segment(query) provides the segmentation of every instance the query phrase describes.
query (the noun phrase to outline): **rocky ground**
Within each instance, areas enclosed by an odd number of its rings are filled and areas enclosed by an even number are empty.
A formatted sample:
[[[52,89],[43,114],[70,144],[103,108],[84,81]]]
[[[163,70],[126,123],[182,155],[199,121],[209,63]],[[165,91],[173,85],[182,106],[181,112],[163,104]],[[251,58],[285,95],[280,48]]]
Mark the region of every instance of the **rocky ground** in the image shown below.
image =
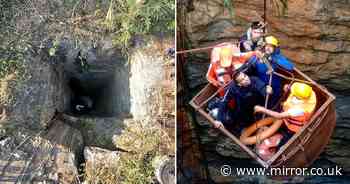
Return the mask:
[[[45,0],[21,1],[13,0],[0,3],[1,14],[0,39],[0,110],[5,113],[0,115],[0,183],[112,183],[146,183],[168,181],[174,176],[174,100],[174,59],[167,54],[167,49],[174,47],[174,41],[171,35],[162,34],[157,36],[145,35],[133,35],[126,31],[128,39],[121,38],[124,34],[117,34],[120,25],[106,27],[106,15],[112,3],[108,0],[65,1],[61,0],[53,1]],[[92,109],[81,114],[76,111],[76,102],[87,97],[92,101]],[[117,14],[115,12],[109,12],[108,21]],[[130,21],[127,16],[123,21]],[[119,3],[114,5],[117,10]]]
[[[3,78],[1,89],[6,92],[14,92],[10,96],[14,99],[5,106],[6,112],[6,118],[1,122],[0,151],[1,158],[0,165],[0,183],[28,182],[74,183],[102,181],[106,183],[114,183],[122,180],[120,176],[125,176],[126,169],[119,169],[123,163],[130,168],[130,172],[134,169],[128,165],[126,157],[134,160],[143,167],[147,168],[147,172],[140,182],[159,179],[166,181],[173,181],[174,171],[174,161],[170,158],[174,157],[174,125],[173,116],[174,96],[173,91],[174,71],[174,60],[165,54],[166,49],[172,47],[172,42],[170,38],[164,40],[153,37],[132,50],[129,59],[125,58],[118,49],[114,48],[110,41],[101,41],[97,47],[93,47],[88,42],[80,44],[76,49],[66,37],[59,42],[56,52],[52,55],[44,50],[38,54],[31,54],[27,55],[26,75],[31,76],[16,84],[15,88],[8,89],[6,83],[13,82]],[[90,96],[96,104],[90,113],[78,114],[73,111],[72,100],[82,94]],[[132,147],[127,147],[129,139],[119,139],[132,130],[138,131],[143,128],[145,132],[140,132],[132,141],[139,141],[139,152]],[[83,72],[75,63],[79,52],[87,61],[90,68]],[[95,168],[91,168],[91,164],[98,164],[104,169],[114,167],[120,172],[106,172],[102,175],[97,175]],[[142,150],[144,145],[149,141],[153,143],[147,152]],[[148,140],[149,134],[158,135],[155,140]],[[100,157],[105,161],[107,157],[111,159],[106,162],[100,162]],[[76,82],[73,86],[70,82],[73,77]],[[141,135],[146,137],[140,139]],[[153,160],[156,164],[152,165]]]

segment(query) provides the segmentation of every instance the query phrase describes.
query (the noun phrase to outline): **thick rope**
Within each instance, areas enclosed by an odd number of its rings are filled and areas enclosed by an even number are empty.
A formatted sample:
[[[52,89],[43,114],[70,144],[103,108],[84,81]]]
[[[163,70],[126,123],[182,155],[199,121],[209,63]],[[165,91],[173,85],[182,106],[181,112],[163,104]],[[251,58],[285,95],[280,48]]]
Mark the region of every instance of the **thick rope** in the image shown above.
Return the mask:
[[[182,54],[194,52],[198,52],[212,49],[218,46],[219,45],[213,45],[215,46],[211,46],[199,48],[186,50],[178,51],[176,51],[176,54]],[[233,44],[231,45],[236,45],[239,43],[233,42],[227,42],[227,45]],[[222,46],[224,46],[223,44]]]
[[[192,49],[180,51],[175,52],[178,54],[182,54],[194,52],[198,52],[211,49],[217,47],[215,46],[209,46],[211,47],[207,47]]]
[[[287,80],[295,81],[304,83],[309,84],[314,84],[312,82],[300,79],[288,77],[280,73],[273,71],[273,75],[274,74],[278,76]]]
[[[268,92],[266,95],[264,107],[267,108],[268,106],[269,99],[270,95]],[[267,85],[271,87],[272,83],[272,79],[273,71],[267,71],[270,73],[269,76],[269,85]],[[263,114],[263,120],[266,116],[266,114]]]
[[[266,35],[266,18],[267,20],[266,15],[267,8],[266,4],[266,0],[264,0],[264,16],[263,14],[264,23],[265,27],[264,25],[264,32]]]
[[[269,74],[269,82],[268,86],[270,86],[271,88],[272,82],[272,76],[274,71],[271,65],[267,59],[267,58],[264,57],[263,60],[266,65],[267,65],[268,69],[267,73]],[[269,100],[270,95],[271,94],[267,93],[265,98],[265,102],[264,107],[267,108]],[[261,140],[259,136],[256,136],[256,143],[258,144],[262,143],[260,142]],[[258,131],[256,132],[260,132],[261,128],[264,128],[262,127],[256,127]],[[262,120],[263,119],[265,119],[266,115],[267,114],[263,114]]]

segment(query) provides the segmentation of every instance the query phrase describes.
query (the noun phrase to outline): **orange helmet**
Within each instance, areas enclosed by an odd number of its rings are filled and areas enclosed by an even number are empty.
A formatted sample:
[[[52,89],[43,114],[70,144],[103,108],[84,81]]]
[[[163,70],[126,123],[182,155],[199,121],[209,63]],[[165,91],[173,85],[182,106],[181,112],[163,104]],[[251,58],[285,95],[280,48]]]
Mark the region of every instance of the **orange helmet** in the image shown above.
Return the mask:
[[[220,52],[220,65],[223,67],[227,67],[231,66],[232,62],[232,58],[233,54],[232,49],[228,47],[225,47],[221,49]]]

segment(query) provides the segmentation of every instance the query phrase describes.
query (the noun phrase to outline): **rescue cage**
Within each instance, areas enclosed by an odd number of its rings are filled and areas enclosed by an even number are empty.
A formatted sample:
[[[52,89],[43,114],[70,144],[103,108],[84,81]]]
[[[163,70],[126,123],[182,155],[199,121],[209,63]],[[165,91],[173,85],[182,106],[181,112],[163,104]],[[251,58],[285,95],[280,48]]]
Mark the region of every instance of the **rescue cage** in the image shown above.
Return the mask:
[[[296,79],[304,80],[309,82],[316,94],[317,98],[317,102],[316,109],[309,121],[304,125],[300,131],[292,136],[269,160],[265,161],[258,156],[253,150],[241,142],[238,137],[233,134],[223,127],[219,130],[231,139],[261,165],[266,168],[273,167],[308,167],[318,157],[329,141],[336,123],[335,104],[335,96],[329,92],[326,88],[319,84],[318,84],[302,72],[295,68],[292,73]],[[190,105],[198,112],[202,115],[212,124],[216,121],[210,116],[206,110],[207,105],[210,100],[216,96],[217,92],[217,88],[211,84],[208,84],[190,101]],[[287,80],[283,80],[282,84],[291,83]],[[279,70],[280,73],[286,73],[282,70]],[[281,99],[280,102],[285,100]],[[286,98],[285,96],[280,98]]]

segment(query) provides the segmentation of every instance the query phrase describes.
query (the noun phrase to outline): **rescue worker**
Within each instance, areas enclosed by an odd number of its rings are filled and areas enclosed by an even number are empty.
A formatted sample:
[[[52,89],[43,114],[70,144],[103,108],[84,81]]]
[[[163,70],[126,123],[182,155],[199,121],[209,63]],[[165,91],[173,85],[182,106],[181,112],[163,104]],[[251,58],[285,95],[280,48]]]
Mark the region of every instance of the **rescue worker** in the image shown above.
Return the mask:
[[[250,65],[250,70],[249,74],[252,75],[258,76],[266,85],[269,84],[270,75],[269,70],[269,65],[274,70],[280,67],[288,71],[293,71],[294,66],[286,57],[282,55],[279,47],[279,43],[277,39],[273,36],[268,36],[265,38],[264,53],[263,57],[256,56],[252,56],[250,60],[249,59]],[[268,107],[273,107],[277,103],[281,93],[281,79],[279,76],[272,74],[272,79],[271,84],[273,91],[273,93],[268,104]],[[268,63],[263,62],[267,59]]]
[[[254,107],[255,112],[259,113],[263,113],[278,119],[282,119],[284,123],[290,132],[294,133],[298,132],[302,128],[304,124],[306,124],[311,117],[316,107],[317,100],[316,95],[311,86],[304,83],[296,82],[291,85],[290,90],[288,86],[284,87],[285,92],[289,89],[290,93],[287,99],[282,106],[283,112],[277,112],[270,110],[258,105]]]
[[[237,53],[233,53],[232,47],[221,47],[219,55],[220,53],[219,58],[218,60],[213,60],[210,65],[208,71],[206,75],[208,81],[217,87],[221,87],[223,86],[232,80],[232,76],[235,70],[245,63],[248,59],[257,54],[257,52]]]
[[[239,45],[240,49],[241,52],[245,52],[252,51],[256,50],[257,48],[263,45],[263,41],[264,29],[265,26],[263,22],[262,22],[257,21],[253,22],[247,31],[240,39]]]
[[[246,61],[254,55],[262,55],[262,53],[258,51],[243,53],[239,53],[238,49],[232,45],[225,43],[223,43],[214,48],[212,52],[211,63],[209,67],[208,71],[206,75],[208,81],[215,86],[219,88],[219,95],[211,100],[208,105],[209,114],[216,118],[218,110],[218,104],[222,95],[223,97],[225,92],[223,87],[232,80],[232,75],[234,74],[235,70],[242,66]],[[235,106],[235,102],[232,100],[228,102],[229,106],[233,109]]]
[[[258,78],[254,76],[250,77],[242,72],[238,72],[235,76],[235,82],[230,83],[228,87],[222,100],[220,101],[218,109],[217,120],[215,123],[214,127],[218,128],[224,125],[227,126],[232,126],[233,122],[237,122],[238,124],[252,122],[254,105],[258,104],[262,104],[262,100],[265,95],[272,93],[272,87],[268,86]],[[230,108],[229,104],[230,100],[234,100],[236,104],[234,109]]]

